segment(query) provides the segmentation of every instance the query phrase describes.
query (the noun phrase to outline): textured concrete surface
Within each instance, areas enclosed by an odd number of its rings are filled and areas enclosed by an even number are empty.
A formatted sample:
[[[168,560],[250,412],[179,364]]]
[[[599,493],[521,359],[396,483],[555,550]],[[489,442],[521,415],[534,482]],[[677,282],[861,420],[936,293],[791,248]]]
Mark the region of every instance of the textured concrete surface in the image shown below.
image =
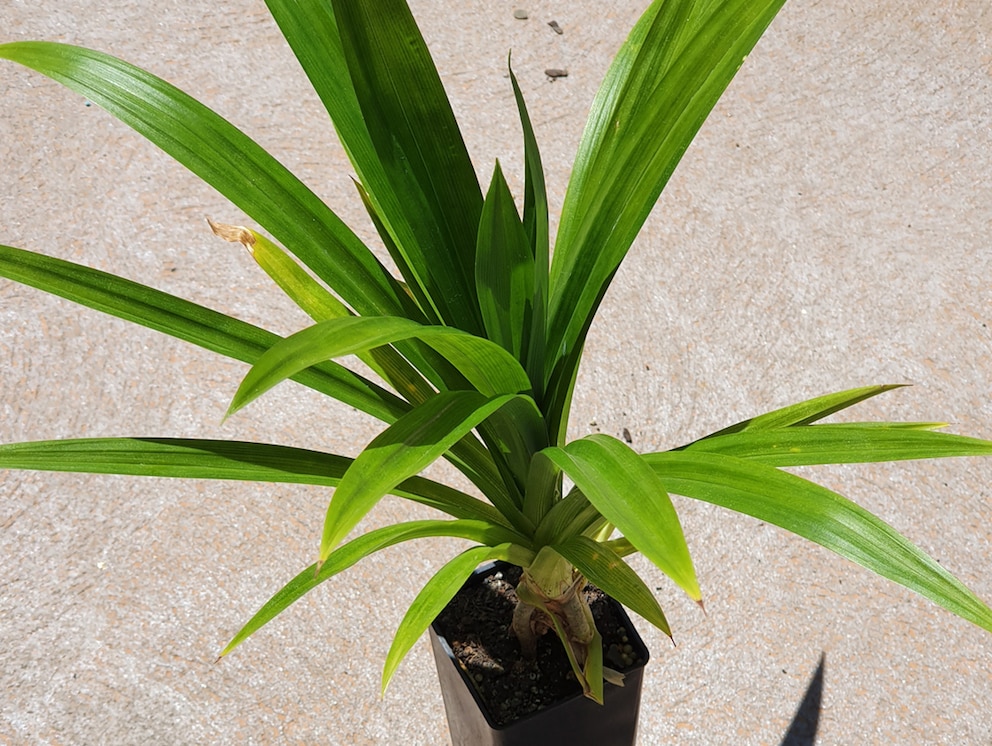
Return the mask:
[[[642,451],[668,447],[763,410],[832,390],[883,381],[915,384],[862,407],[862,416],[951,421],[956,432],[992,437],[990,304],[992,197],[992,10],[983,2],[795,0],[784,9],[692,146],[609,294],[592,334],[574,411],[574,434],[629,431]],[[214,663],[218,650],[260,603],[312,559],[328,494],[318,489],[11,472],[0,474],[0,743],[221,743],[439,744],[447,740],[443,711],[426,639],[414,648],[384,699],[377,693],[381,662],[405,605],[455,542],[408,545],[385,552],[312,595],[226,661]],[[677,649],[641,626],[656,656],[647,671],[641,743],[778,744],[825,655],[818,744],[992,743],[992,635],[777,529],[709,506],[678,502],[707,600],[706,617],[649,570],[676,631]],[[0,64],[0,241],[98,266],[287,333],[305,323],[239,249],[211,237],[204,218],[241,223],[238,211],[108,115],[41,76]],[[375,423],[298,387],[284,386],[223,425],[220,418],[245,367],[5,281],[0,286],[0,441],[104,435],[234,436],[353,453],[376,432]],[[32,3],[2,0],[0,37],[69,41],[108,50],[164,76],[225,114],[295,170],[366,238],[372,235],[325,117],[260,0]],[[521,173],[520,143],[504,59],[510,48],[537,127],[556,212],[588,105],[610,58],[646,2],[418,2],[414,3],[483,175],[498,156],[511,176]],[[985,598],[992,599],[992,462],[961,461],[823,469],[817,475],[904,531]],[[395,499],[382,504],[367,526],[423,513]],[[569,77],[550,83],[542,73],[548,67],[568,68]],[[527,7],[530,20],[514,21],[514,7]]]

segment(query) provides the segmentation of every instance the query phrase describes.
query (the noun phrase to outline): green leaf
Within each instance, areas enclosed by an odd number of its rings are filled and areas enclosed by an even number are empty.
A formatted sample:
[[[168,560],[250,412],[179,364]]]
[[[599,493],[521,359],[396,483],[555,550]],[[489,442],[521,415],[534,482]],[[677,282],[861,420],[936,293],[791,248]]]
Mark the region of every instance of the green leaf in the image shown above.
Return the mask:
[[[556,370],[556,375],[571,370],[571,379],[567,381],[563,379],[553,377],[547,387],[543,408],[546,413],[550,435],[555,438],[555,443],[562,444],[567,441],[570,408],[578,373],[578,367],[582,357],[584,347],[580,345],[568,351],[567,355],[563,354],[562,363]]]
[[[440,390],[465,388],[464,378],[445,359],[432,349],[415,340],[399,344],[397,348],[413,365],[419,371]],[[385,226],[369,194],[360,183],[356,183],[359,194],[387,250],[410,283],[405,288],[415,295],[430,319],[430,324],[443,325],[431,299],[424,294],[405,267],[406,260],[400,253],[391,235]]]
[[[529,477],[533,455],[548,445],[545,421],[534,400],[529,396],[520,396],[509,402],[492,416],[479,428],[479,432],[500,468],[504,483],[511,485],[518,494],[518,506],[522,507],[524,494]]]
[[[717,454],[682,451],[643,455],[670,492],[719,505],[786,529],[914,591],[980,627],[992,631],[992,610],[973,593],[934,560],[881,520],[841,495],[794,475],[763,464]]]
[[[624,537],[601,542],[608,546],[621,557],[625,557],[637,552],[637,548],[627,539]]]
[[[375,438],[358,456],[343,477],[329,505],[322,535],[320,559],[325,560],[341,540],[347,535],[384,495],[405,479],[416,474],[441,456],[464,436],[516,395],[507,395],[491,398],[472,391],[441,392],[401,418]],[[529,530],[526,520],[504,494],[495,493],[487,495],[499,511],[516,526]]]
[[[482,546],[470,548],[447,563],[429,580],[410,606],[398,628],[386,657],[382,679],[382,692],[384,693],[388,684],[403,658],[424,632],[455,595],[475,568],[486,561],[507,558],[510,544],[496,546]]]
[[[596,434],[573,442],[562,448],[553,447],[541,451],[568,476],[607,520],[615,525],[645,556],[670,577],[693,599],[699,601],[701,595],[680,522],[663,483],[642,458],[625,444],[606,435]]]
[[[356,353],[412,338],[420,339],[441,353],[483,394],[492,395],[527,391],[530,384],[525,372],[510,354],[494,343],[450,327],[423,326],[404,318],[394,317],[349,317],[324,321],[294,334],[274,346],[261,357],[243,381],[232,402],[228,414],[232,414],[280,382],[321,361]]]
[[[702,439],[722,437],[729,434],[747,431],[765,431],[797,426],[805,426],[888,391],[904,387],[900,384],[870,386],[851,389],[818,397],[766,413],[740,422],[722,429],[709,435]]]
[[[440,323],[440,317],[421,281],[421,275],[426,274],[417,236],[400,206],[401,200],[393,190],[373,146],[352,84],[333,11],[330,2],[302,3],[297,0],[265,0],[268,7],[330,116],[340,140],[359,176],[359,192],[381,238],[390,255],[430,323]],[[421,268],[420,274],[414,271],[411,261]]]
[[[333,11],[352,84],[372,144],[395,200],[384,199],[377,205],[388,226],[403,221],[415,233],[415,241],[401,243],[410,263],[446,323],[479,336],[483,330],[474,282],[475,245],[483,199],[473,167],[439,77],[422,36],[404,0],[371,0],[359,3],[332,0]],[[378,197],[376,181],[364,182],[374,199]],[[403,217],[392,217],[397,209]]]
[[[992,455],[992,441],[932,431],[936,423],[853,423],[817,425],[770,430],[745,431],[700,440],[686,448],[686,452],[718,453],[761,462],[776,467],[824,464],[858,463],[937,458]]]
[[[280,340],[279,336],[229,316],[151,288],[95,269],[7,246],[0,246],[0,276],[37,288],[85,306],[158,331],[240,361],[254,363]],[[334,362],[322,362],[307,369],[300,369],[290,377],[294,380],[387,422],[391,422],[409,410],[410,405],[386,390]]]
[[[427,520],[396,524],[372,531],[344,545],[330,555],[317,572],[316,565],[312,565],[301,572],[264,604],[229,642],[220,655],[225,656],[296,601],[325,581],[349,568],[362,559],[384,548],[415,539],[444,536],[462,538],[485,544],[499,544],[513,536],[512,532],[477,521],[442,521]]]
[[[598,510],[579,489],[573,488],[565,498],[555,501],[539,523],[534,540],[540,545],[550,544],[566,540],[585,531],[601,516]],[[535,461],[548,461],[542,453]]]
[[[538,452],[531,459],[525,489],[523,509],[525,515],[538,529],[536,536],[541,536],[540,527],[544,522],[548,513],[567,500],[562,499],[562,482],[561,471],[542,453]],[[538,541],[542,544],[548,544],[550,539],[546,536]],[[561,533],[555,533],[557,538]]]
[[[542,297],[546,302],[546,297],[549,267],[549,222],[547,196],[543,165],[537,141],[521,88],[508,60],[507,67],[513,89],[523,133],[525,176],[523,225],[533,251],[536,271],[535,277],[536,297]]]
[[[395,237],[380,212],[377,201],[361,182],[356,181],[355,185],[367,213],[384,246],[406,283],[405,288],[416,300],[430,324],[443,325],[442,316],[420,279],[420,275],[414,271],[409,258],[410,252],[402,249],[400,240]],[[415,236],[409,240],[415,242]]]
[[[723,2],[699,2],[695,0],[655,0],[637,23],[614,60],[596,96],[581,141],[566,194],[551,269],[550,320],[548,346],[555,356],[549,360],[549,381],[554,388],[552,414],[564,406],[578,360],[569,356],[581,347],[596,310],[616,270],[694,135],[785,0],[727,0]]]
[[[242,244],[256,262],[290,299],[315,321],[319,321],[353,315],[350,309],[308,273],[279,246],[258,232],[246,227],[221,224],[208,220],[211,229],[215,235],[227,241]]]
[[[102,438],[41,441],[0,445],[0,469],[21,469],[197,479],[216,479],[281,483],[307,484],[336,487],[353,460],[342,456],[283,446],[236,441],[162,438]],[[481,520],[497,525],[507,523],[500,513],[480,500],[443,484],[419,477],[410,477],[391,489],[392,494],[426,505],[458,518]]]
[[[235,359],[253,364],[282,338],[249,324],[170,295],[118,277],[79,265],[10,247],[0,246],[0,275],[55,294],[81,304],[171,335]],[[292,375],[292,379],[389,423],[411,410],[407,402],[336,363],[322,362]],[[453,463],[487,494],[499,483],[499,477],[488,455],[476,439],[469,439],[458,445],[450,456]],[[507,359],[512,360],[506,352],[494,345],[496,350]],[[521,381],[526,377],[521,369],[517,376]]]
[[[625,563],[622,558],[606,545],[583,536],[574,536],[566,540],[552,545],[555,550],[575,566],[584,577],[617,601],[634,611],[670,637],[671,630],[660,606],[651,591],[638,574]]]
[[[548,204],[543,166],[536,138],[521,90],[508,58],[508,69],[522,127],[524,140],[525,185],[524,190],[523,225],[533,251],[534,273],[533,311],[529,350],[527,354],[527,369],[539,400],[544,395],[544,371],[546,356],[547,314],[550,253]]]
[[[297,256],[360,314],[409,315],[422,319],[400,287],[362,242],[321,200],[271,155],[223,118],[173,86],[147,72],[108,55],[88,49],[49,42],[17,42],[0,45],[0,56],[35,70],[80,93],[143,135],[224,195]]]
[[[593,638],[588,647],[587,657],[583,671],[583,676],[589,691],[584,692],[585,696],[602,705],[604,701],[603,641],[601,633],[594,627]],[[553,617],[557,628],[561,624]]]
[[[535,279],[534,257],[507,184],[497,160],[489,190],[486,196],[479,226],[475,273],[479,304],[487,337],[508,351],[528,369],[526,355],[530,347],[530,337],[533,324]]]
[[[210,225],[215,234],[229,241],[241,242],[259,265],[284,293],[316,322],[351,316],[352,312],[328,290],[303,269],[280,247],[264,236],[248,228],[216,224],[210,221]],[[434,393],[433,389],[421,374],[394,349],[385,347],[372,349],[357,356],[385,380],[408,401],[420,403]]]

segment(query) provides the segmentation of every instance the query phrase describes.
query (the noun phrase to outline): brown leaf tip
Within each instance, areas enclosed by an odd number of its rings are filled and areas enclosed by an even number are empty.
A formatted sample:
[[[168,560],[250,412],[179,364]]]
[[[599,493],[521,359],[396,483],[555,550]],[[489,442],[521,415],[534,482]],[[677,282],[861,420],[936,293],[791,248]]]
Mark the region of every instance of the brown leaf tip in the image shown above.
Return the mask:
[[[229,242],[238,242],[243,245],[250,251],[256,240],[250,230],[244,227],[212,222],[208,217],[207,221],[213,233],[217,236]]]

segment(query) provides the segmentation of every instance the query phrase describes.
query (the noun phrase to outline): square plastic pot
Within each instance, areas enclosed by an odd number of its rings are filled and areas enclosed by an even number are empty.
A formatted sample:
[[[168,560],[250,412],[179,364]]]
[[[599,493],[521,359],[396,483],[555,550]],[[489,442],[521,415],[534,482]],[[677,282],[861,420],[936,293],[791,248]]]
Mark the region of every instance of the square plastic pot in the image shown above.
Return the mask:
[[[579,693],[503,726],[498,726],[468,676],[456,659],[448,642],[432,625],[430,635],[453,746],[532,746],[539,743],[564,744],[571,746],[630,746],[635,745],[644,666],[649,658],[648,650],[634,628],[622,606],[613,600],[607,599],[627,627],[629,641],[638,655],[639,664],[624,671],[625,679],[623,688],[605,683],[603,705],[598,704]],[[463,587],[479,583],[486,575],[507,565],[503,563],[490,563],[477,569]]]

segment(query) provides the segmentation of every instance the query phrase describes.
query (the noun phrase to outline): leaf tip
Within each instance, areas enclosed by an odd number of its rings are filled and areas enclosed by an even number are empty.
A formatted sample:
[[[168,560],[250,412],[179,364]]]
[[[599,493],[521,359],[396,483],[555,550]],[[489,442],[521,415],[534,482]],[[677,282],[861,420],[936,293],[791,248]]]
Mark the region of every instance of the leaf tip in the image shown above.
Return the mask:
[[[237,412],[240,408],[240,406],[236,406],[233,401],[225,413],[222,417],[220,425],[226,424],[229,418]]]
[[[388,658],[383,670],[380,691],[380,699],[384,698],[392,678],[395,673],[398,666],[398,662],[391,662]]]
[[[220,238],[228,242],[241,243],[251,254],[256,241],[255,236],[250,229],[242,226],[237,226],[215,222],[208,218],[207,219],[208,224],[214,234]]]

